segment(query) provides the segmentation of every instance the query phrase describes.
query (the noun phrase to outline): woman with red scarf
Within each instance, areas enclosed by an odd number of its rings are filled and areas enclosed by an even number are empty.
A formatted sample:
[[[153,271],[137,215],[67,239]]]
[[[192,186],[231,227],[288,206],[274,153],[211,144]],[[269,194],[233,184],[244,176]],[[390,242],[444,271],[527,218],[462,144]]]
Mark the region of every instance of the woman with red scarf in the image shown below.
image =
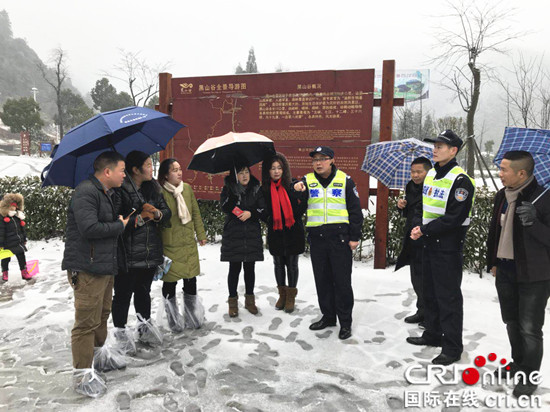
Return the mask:
[[[297,291],[298,269],[298,255],[304,252],[305,246],[305,238],[302,217],[307,209],[307,202],[301,202],[291,190],[292,179],[288,162],[285,156],[281,153],[277,153],[262,163],[262,186],[264,190],[269,217],[267,222],[268,230],[267,239],[269,250],[274,260],[275,276],[279,293],[279,297],[274,308],[290,313],[294,310]]]

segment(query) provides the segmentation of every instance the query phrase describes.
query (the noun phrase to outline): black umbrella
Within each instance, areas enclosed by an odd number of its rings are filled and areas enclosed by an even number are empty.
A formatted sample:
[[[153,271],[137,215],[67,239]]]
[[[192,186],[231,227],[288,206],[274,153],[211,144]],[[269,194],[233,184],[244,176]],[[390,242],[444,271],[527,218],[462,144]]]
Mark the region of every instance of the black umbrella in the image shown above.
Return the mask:
[[[208,139],[198,147],[187,169],[200,171],[213,174],[219,173],[233,169],[236,165],[241,166],[251,166],[265,159],[267,156],[275,154],[274,144],[272,140],[262,135],[250,132],[240,133],[230,132],[222,136]]]

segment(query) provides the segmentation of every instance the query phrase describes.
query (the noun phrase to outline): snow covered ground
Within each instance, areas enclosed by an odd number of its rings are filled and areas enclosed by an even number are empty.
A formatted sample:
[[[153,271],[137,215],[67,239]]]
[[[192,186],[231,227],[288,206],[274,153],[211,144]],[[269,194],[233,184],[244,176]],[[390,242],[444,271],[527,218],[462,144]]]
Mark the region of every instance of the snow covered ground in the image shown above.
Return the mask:
[[[13,411],[48,410],[63,411],[112,411],[129,409],[137,411],[222,411],[376,411],[405,410],[405,399],[415,392],[438,394],[444,399],[444,393],[449,391],[465,395],[470,388],[476,393],[481,405],[486,396],[498,396],[512,401],[510,385],[482,387],[479,383],[469,388],[463,382],[445,386],[433,378],[427,385],[409,384],[404,375],[408,367],[428,364],[439,352],[438,348],[411,346],[404,341],[407,336],[420,335],[421,329],[403,322],[403,318],[414,311],[414,297],[407,268],[393,273],[393,268],[374,270],[371,262],[354,264],[353,282],[355,297],[353,337],[341,342],[337,337],[338,327],[316,332],[308,330],[309,324],[320,317],[310,261],[306,255],[301,257],[296,311],[291,314],[275,311],[276,290],[271,257],[266,252],[266,261],[257,264],[256,293],[260,313],[254,317],[243,308],[244,286],[240,284],[240,313],[238,319],[227,316],[227,263],[219,263],[219,243],[200,248],[202,276],[198,278],[199,293],[206,309],[206,323],[202,329],[174,335],[166,331],[163,348],[152,349],[141,346],[125,370],[107,373],[108,393],[96,400],[81,397],[71,390],[70,330],[73,322],[73,293],[60,266],[64,246],[61,240],[29,242],[28,259],[39,259],[41,272],[32,284],[23,283],[13,261],[9,281],[0,287],[0,410]],[[476,274],[465,274],[463,284],[465,303],[464,341],[465,349],[459,367],[463,369],[472,366],[475,357],[496,353],[499,359],[510,357],[505,328],[501,321],[493,279],[486,275],[481,279]],[[538,390],[543,410],[550,408],[550,358],[543,359],[542,375],[547,379]],[[161,306],[161,282],[153,282],[153,319]],[[495,362],[489,362],[480,372],[493,370]],[[479,408],[483,410],[507,410],[505,407]],[[479,410],[474,408],[459,407],[445,410]],[[133,307],[129,324],[135,324]]]
[[[39,176],[44,168],[50,163],[51,159],[48,157],[22,156],[12,156],[0,155],[0,177],[15,176],[23,177],[28,175]]]

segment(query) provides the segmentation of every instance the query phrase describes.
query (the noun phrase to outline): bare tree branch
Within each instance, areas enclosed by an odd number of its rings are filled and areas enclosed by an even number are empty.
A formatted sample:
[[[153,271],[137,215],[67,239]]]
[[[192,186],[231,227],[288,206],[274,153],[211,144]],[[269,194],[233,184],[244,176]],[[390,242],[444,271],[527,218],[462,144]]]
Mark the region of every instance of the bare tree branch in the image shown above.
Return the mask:
[[[124,82],[135,106],[145,106],[150,99],[158,93],[158,74],[167,70],[169,63],[159,64],[151,66],[146,62],[145,58],[141,57],[140,52],[131,52],[120,49],[121,58],[118,64],[113,67],[113,72],[103,71],[104,76]]]
[[[479,60],[490,53],[506,53],[505,44],[511,40],[520,37],[521,33],[515,32],[507,22],[510,16],[516,12],[512,9],[505,9],[489,3],[480,4],[470,0],[450,1],[446,3],[450,13],[439,17],[441,23],[434,31],[436,41],[434,46],[434,56],[428,61],[439,68],[449,83],[445,86],[453,91],[466,115],[467,137],[474,136],[475,115],[479,101],[482,75],[489,78],[492,68]],[[475,162],[473,140],[468,143],[468,173],[473,177]]]

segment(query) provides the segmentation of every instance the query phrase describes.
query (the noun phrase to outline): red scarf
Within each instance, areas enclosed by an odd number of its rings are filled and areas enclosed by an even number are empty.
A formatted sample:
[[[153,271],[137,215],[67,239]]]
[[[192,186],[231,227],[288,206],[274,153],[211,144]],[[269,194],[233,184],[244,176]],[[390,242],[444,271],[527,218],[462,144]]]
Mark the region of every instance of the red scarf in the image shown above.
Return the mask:
[[[283,230],[281,211],[282,208],[285,220],[285,226],[289,228],[293,226],[295,222],[292,207],[287,192],[281,184],[281,179],[277,182],[271,181],[271,194],[273,217],[273,230]]]

